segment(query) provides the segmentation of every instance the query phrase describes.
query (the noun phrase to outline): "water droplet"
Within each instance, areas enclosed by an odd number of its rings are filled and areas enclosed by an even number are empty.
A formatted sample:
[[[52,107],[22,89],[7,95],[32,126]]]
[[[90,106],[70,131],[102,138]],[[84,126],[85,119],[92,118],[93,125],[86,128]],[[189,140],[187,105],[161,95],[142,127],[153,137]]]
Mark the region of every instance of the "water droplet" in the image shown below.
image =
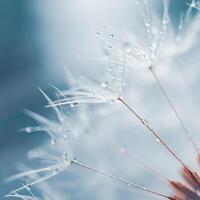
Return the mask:
[[[72,159],[75,161],[77,161],[77,158],[75,157]]]
[[[71,160],[68,159],[68,157],[67,153],[64,153],[63,155],[64,163],[67,167],[68,166],[71,164]]]
[[[68,138],[70,134],[70,130],[66,130],[63,135],[64,138]]]
[[[25,130],[27,133],[31,133],[32,132],[32,128],[30,127],[26,127]]]
[[[56,144],[56,141],[53,137],[51,140],[51,144],[54,145]]]
[[[106,82],[102,82],[101,86],[104,88],[106,88],[108,85],[108,83]]]
[[[75,107],[79,104],[75,102],[73,103],[72,104],[71,102],[70,107]]]
[[[150,27],[151,24],[148,22],[146,22],[145,25],[146,27]]]
[[[107,70],[108,72],[112,72],[113,71],[112,67],[108,67]]]
[[[147,187],[144,185],[141,187],[145,190],[147,190]]]
[[[192,2],[190,5],[190,7],[194,8],[196,6],[195,2]]]
[[[113,38],[114,36],[114,34],[110,34],[110,37]]]
[[[96,32],[96,34],[95,32],[96,36],[100,36],[101,35],[100,32]]]
[[[109,45],[108,48],[111,49],[112,49],[112,45]]]
[[[60,168],[55,168],[53,172],[55,176],[57,174],[62,170]]]
[[[124,48],[127,53],[130,53],[132,50],[130,43],[126,42],[123,43]]]
[[[142,119],[142,124],[147,125],[148,125],[148,121],[144,119]]]
[[[33,185],[29,184],[27,186],[26,184],[26,188],[29,192],[31,190],[32,186]]]
[[[67,153],[63,153],[63,159],[66,160],[68,156]]]
[[[160,142],[160,139],[158,138],[156,138],[156,142]]]

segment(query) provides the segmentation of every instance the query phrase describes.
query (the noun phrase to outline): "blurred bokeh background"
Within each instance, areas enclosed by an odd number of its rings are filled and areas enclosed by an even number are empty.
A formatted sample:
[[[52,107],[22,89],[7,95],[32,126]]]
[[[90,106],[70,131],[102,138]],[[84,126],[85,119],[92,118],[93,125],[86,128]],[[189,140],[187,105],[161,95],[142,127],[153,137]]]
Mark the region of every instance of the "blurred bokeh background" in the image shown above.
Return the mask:
[[[18,132],[18,130],[28,125],[32,124],[32,120],[22,113],[25,108],[41,113],[49,112],[43,107],[46,103],[43,97],[38,90],[38,86],[48,93],[49,87],[49,83],[53,84],[60,88],[66,87],[65,78],[65,68],[69,68],[78,75],[83,71],[95,71],[95,62],[89,63],[86,58],[101,55],[101,50],[94,34],[100,28],[105,25],[109,27],[112,31],[122,34],[128,30],[130,32],[134,29],[133,18],[134,8],[131,1],[97,0],[60,0],[56,1],[52,0],[44,1],[37,0],[33,1],[27,0],[0,0],[0,195],[0,199],[13,187],[13,183],[5,184],[4,179],[16,172],[15,165],[18,161],[26,162],[26,155],[27,151],[45,141],[45,135],[29,134]],[[186,0],[180,1],[171,1],[170,11],[175,24],[180,14],[180,10],[186,10]]]

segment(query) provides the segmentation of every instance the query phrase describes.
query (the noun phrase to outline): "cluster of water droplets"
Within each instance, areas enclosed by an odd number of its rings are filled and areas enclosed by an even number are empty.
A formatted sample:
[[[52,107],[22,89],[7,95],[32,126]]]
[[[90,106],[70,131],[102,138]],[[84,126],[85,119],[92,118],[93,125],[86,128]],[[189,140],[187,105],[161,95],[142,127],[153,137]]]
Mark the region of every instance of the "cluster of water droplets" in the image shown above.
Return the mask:
[[[98,37],[100,37],[103,44],[103,51],[106,57],[107,57],[107,61],[106,65],[107,65],[104,79],[101,83],[102,88],[106,89],[112,93],[116,96],[121,96],[125,83],[124,81],[125,77],[126,57],[125,52],[121,46],[121,41],[119,42],[120,39],[116,37],[114,33],[104,33],[106,29],[104,26],[103,30],[103,33],[98,32],[96,33]]]

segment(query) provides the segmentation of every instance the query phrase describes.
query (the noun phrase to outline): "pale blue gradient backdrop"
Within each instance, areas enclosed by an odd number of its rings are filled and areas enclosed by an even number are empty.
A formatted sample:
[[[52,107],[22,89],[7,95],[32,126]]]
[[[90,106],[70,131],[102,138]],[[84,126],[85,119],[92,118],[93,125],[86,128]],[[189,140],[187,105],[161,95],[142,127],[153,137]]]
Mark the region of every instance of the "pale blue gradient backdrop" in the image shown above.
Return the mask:
[[[48,3],[45,3],[46,9],[40,9],[40,1],[16,0],[0,0],[0,88],[0,195],[1,197],[14,187],[13,183],[6,184],[3,182],[6,177],[16,172],[14,164],[18,161],[26,162],[26,152],[46,139],[44,135],[30,135],[16,132],[21,128],[33,124],[32,120],[27,117],[23,114],[23,109],[26,108],[41,113],[46,113],[43,107],[45,100],[39,92],[37,88],[39,86],[46,91],[49,89],[48,83],[52,83],[59,87],[65,85],[61,71],[58,71],[64,66],[55,66],[58,65],[63,65],[67,66],[67,64],[73,65],[73,60],[72,58],[68,64],[59,60],[59,55],[70,57],[71,54],[69,41],[72,39],[73,43],[78,47],[81,43],[81,38],[73,38],[73,32],[61,33],[64,28],[60,27],[60,33],[62,36],[62,45],[58,34],[53,35],[53,41],[45,38],[52,38],[54,27],[50,27],[48,33],[48,23],[51,24],[51,17],[47,17],[44,21],[44,16],[58,15],[61,13],[48,13]],[[186,9],[185,0],[180,1],[172,1],[171,8],[173,18],[177,23],[177,14],[180,8]],[[54,44],[58,50],[60,45],[60,52],[54,52],[58,55],[53,63],[50,56],[54,51]],[[83,18],[85,18],[75,9],[68,17],[73,14],[77,20]],[[67,26],[70,30],[70,26],[74,27],[73,20],[69,19],[63,19]],[[66,0],[66,11],[71,12],[67,7],[68,3],[73,6],[74,0]],[[66,44],[68,51],[64,52],[63,44]],[[81,64],[76,61],[74,64],[81,67]],[[94,27],[91,17],[91,23],[88,26]],[[65,8],[60,11],[65,13]],[[88,18],[85,23],[90,23]],[[66,41],[64,40],[63,34],[65,34]],[[64,22],[59,25],[65,26]],[[84,0],[80,2],[84,5]],[[120,12],[120,7],[116,9]],[[80,29],[84,27],[80,24]],[[96,4],[94,0],[92,4]],[[77,34],[78,37],[82,34]],[[107,15],[109,19],[109,13]],[[44,11],[47,13],[42,13]]]

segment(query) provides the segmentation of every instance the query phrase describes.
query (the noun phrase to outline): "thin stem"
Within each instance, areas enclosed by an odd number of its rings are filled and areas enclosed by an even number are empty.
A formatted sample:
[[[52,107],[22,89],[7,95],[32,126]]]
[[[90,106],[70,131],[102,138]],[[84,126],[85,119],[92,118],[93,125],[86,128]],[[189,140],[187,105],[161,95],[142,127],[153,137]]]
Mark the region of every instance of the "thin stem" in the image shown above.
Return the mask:
[[[198,156],[199,152],[198,147],[196,145],[192,137],[191,138],[191,133],[189,132],[185,126],[183,121],[179,113],[174,105],[167,92],[162,85],[160,80],[152,66],[150,67],[149,68],[149,69],[151,72],[153,76],[156,81],[157,85],[159,86],[160,90],[163,94],[167,102],[174,113],[178,121],[185,133],[187,138],[188,138],[195,150]]]
[[[170,199],[170,197],[166,195],[155,191],[147,188],[143,186],[139,185],[124,179],[120,178],[116,176],[100,170],[94,168],[86,165],[77,161],[73,160],[72,162],[71,160],[71,164],[73,164],[79,167],[86,169],[95,173],[98,175],[101,175],[109,178],[119,182],[123,183],[129,187],[140,190],[150,193],[157,196],[165,198]]]
[[[138,159],[134,156],[127,151],[129,150],[125,150],[127,149],[121,147],[116,144],[112,143],[110,143],[109,147],[111,147],[119,152],[130,159],[135,161],[139,163],[138,164],[142,166],[147,170],[153,175],[156,176],[162,180],[168,183],[171,181],[166,177],[148,165],[144,162]]]
[[[125,102],[122,98],[118,98],[118,100],[128,108],[134,116],[136,116],[139,120],[150,132],[150,133],[154,135],[159,142],[161,142],[161,143],[170,153],[182,166],[188,169],[188,168],[184,163],[174,152],[163,140],[158,134],[141,116],[135,112],[133,108],[128,105],[129,104]]]

